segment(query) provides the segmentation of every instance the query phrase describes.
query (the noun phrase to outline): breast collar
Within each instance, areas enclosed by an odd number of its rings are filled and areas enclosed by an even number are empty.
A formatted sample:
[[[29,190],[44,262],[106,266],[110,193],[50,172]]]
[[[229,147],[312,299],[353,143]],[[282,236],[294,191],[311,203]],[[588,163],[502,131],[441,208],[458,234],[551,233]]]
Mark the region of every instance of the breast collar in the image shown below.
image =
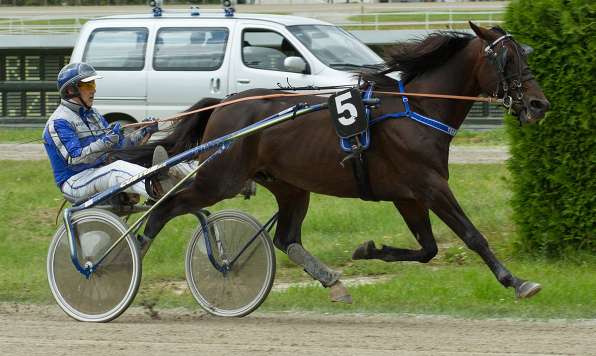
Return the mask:
[[[425,116],[411,110],[409,104],[407,96],[402,96],[402,100],[404,107],[404,111],[385,114],[370,120],[370,126],[390,118],[400,118],[405,117],[442,132],[451,136],[455,136],[458,130],[437,120]],[[400,94],[404,92],[404,86],[402,80],[397,80],[399,90]],[[372,91],[373,85],[370,85],[368,91]]]

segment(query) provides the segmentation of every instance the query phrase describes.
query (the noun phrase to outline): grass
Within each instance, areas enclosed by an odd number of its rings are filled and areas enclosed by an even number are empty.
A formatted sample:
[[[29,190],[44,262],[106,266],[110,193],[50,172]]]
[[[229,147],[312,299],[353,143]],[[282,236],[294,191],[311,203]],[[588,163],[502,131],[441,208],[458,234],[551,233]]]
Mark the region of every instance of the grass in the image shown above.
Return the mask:
[[[41,143],[43,128],[6,128],[2,127],[4,128],[0,128],[0,143]]]
[[[591,256],[573,261],[555,262],[529,259],[515,254],[512,249],[516,228],[511,224],[510,192],[507,188],[509,175],[504,165],[453,165],[451,171],[451,184],[463,207],[490,242],[496,252],[512,270],[521,276],[543,283],[545,290],[530,301],[515,301],[512,290],[506,290],[498,284],[486,266],[442,223],[432,216],[433,229],[440,246],[440,255],[428,265],[408,263],[386,263],[378,261],[350,261],[351,251],[363,241],[373,239],[376,243],[404,247],[415,247],[416,243],[391,204],[365,202],[354,199],[342,199],[313,195],[303,230],[303,244],[315,255],[332,267],[343,271],[344,276],[387,275],[389,280],[376,284],[350,288],[356,303],[350,306],[329,303],[325,290],[319,287],[293,288],[285,292],[273,292],[262,306],[263,310],[305,310],[335,312],[367,312],[426,313],[481,317],[508,316],[535,318],[596,318],[595,284],[596,262]],[[45,278],[45,260],[49,243],[56,228],[54,221],[62,198],[54,185],[48,163],[3,161],[0,179],[0,263],[0,302],[54,303]],[[187,291],[180,295],[171,288],[163,288],[172,282],[181,283],[184,279],[184,254],[188,238],[197,224],[193,217],[179,217],[163,230],[144,261],[142,286],[135,303],[157,302],[158,307],[181,306],[199,308]],[[275,211],[274,198],[261,188],[256,197],[248,201],[237,198],[224,201],[210,210],[230,208],[245,210],[263,221]],[[277,281],[301,281],[309,279],[302,270],[291,263],[284,254],[278,253]]]
[[[409,264],[400,264],[399,272],[390,281],[350,288],[355,303],[351,305],[340,305],[327,303],[327,291],[319,287],[293,288],[284,293],[272,293],[263,306],[263,310],[303,310],[327,312],[367,312],[433,314],[450,315],[462,317],[570,318],[596,318],[596,301],[593,294],[596,289],[596,280],[593,275],[596,270],[594,264],[581,265],[555,262],[529,260],[509,262],[509,267],[519,275],[536,280],[543,284],[544,290],[532,299],[526,300],[515,300],[512,289],[504,289],[498,284],[485,266],[480,264],[429,266]]]
[[[480,131],[463,129],[459,131],[453,140],[451,145],[463,146],[467,145],[484,146],[509,146],[509,140],[504,128],[495,128],[497,129],[484,130]]]
[[[381,22],[425,22],[427,18],[424,14],[413,14],[406,12],[402,12],[398,13],[391,13],[375,15],[371,15],[367,14],[350,16],[348,20],[356,22],[371,23],[376,21]],[[476,21],[502,21],[504,18],[504,13],[482,14],[478,14],[474,13],[470,14],[462,13],[453,13],[450,18],[449,14],[441,13],[435,13],[429,12],[428,21],[447,21],[451,20],[456,21],[466,21],[472,19]]]
[[[395,30],[418,29],[423,29],[427,28],[426,20],[429,21],[428,25],[430,29],[469,29],[468,20],[472,20],[483,25],[493,24],[497,21],[501,21],[505,18],[503,13],[483,14],[468,14],[460,12],[453,13],[450,18],[449,14],[429,12],[428,20],[424,14],[416,14],[404,12],[398,13],[391,13],[375,15],[366,14],[350,16],[348,20],[354,22],[353,24],[342,26],[345,30]],[[420,22],[417,24],[389,24],[383,25],[383,23],[390,23],[403,22]],[[462,21],[462,23],[455,23],[451,24],[443,23],[432,23],[437,22],[451,21]],[[365,25],[359,27],[358,23]]]
[[[292,287],[285,291],[272,291],[259,310],[264,311],[307,311],[323,313],[380,313],[448,315],[458,317],[483,318],[499,318],[550,319],[554,318],[573,319],[596,319],[596,301],[594,297],[596,265],[592,256],[592,262],[586,263],[518,259],[506,261],[508,267],[518,275],[540,282],[543,286],[543,291],[531,299],[525,300],[515,299],[513,290],[503,288],[494,278],[486,266],[480,263],[467,263],[463,265],[436,263],[425,265],[411,263],[383,264],[387,266],[396,266],[387,281],[366,285],[348,287],[355,303],[349,305],[329,302],[328,291],[318,285],[306,287]],[[199,308],[188,291],[179,289],[184,283],[180,279],[175,288],[167,288],[169,283],[164,280],[154,280],[145,276],[135,303],[143,305],[155,303],[160,308],[182,307],[192,309]],[[359,261],[358,264],[382,264],[374,261]]]
[[[484,130],[480,131],[474,130],[468,130],[464,129],[459,131],[455,137],[453,143],[455,145],[471,145],[492,146],[507,145],[508,143],[506,133],[504,128],[496,128],[498,129]],[[0,128],[0,143],[41,143],[42,128]]]
[[[519,301],[513,298],[513,291],[502,288],[496,281],[484,265],[475,264],[460,266],[435,266],[402,265],[399,274],[388,282],[351,288],[356,303],[352,306],[343,306],[342,310],[360,312],[385,312],[443,314],[471,317],[475,316],[494,317],[525,317],[534,318],[545,317],[594,318],[596,303],[591,292],[596,289],[596,282],[589,276],[595,271],[594,266],[586,267],[565,264],[551,265],[544,262],[525,261],[509,263],[510,268],[520,275],[540,281],[546,289],[534,299]],[[311,310],[320,309],[327,311],[338,308],[328,305],[319,305],[318,299],[322,299],[320,288],[295,288],[287,293],[273,294],[271,306],[266,307],[274,310],[292,308]],[[308,296],[319,294],[314,298]]]

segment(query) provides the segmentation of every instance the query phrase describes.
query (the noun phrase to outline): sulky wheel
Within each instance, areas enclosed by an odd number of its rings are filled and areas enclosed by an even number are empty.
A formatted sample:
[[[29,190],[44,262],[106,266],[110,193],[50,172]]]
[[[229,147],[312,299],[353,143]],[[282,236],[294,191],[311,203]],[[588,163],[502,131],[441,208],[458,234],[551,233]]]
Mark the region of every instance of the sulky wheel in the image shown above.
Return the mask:
[[[198,227],[188,245],[185,264],[187,281],[192,294],[202,308],[214,315],[230,317],[239,317],[247,315],[260,306],[267,296],[273,284],[275,273],[275,254],[273,245],[266,231],[257,234],[262,227],[258,221],[249,215],[238,211],[228,210],[219,212],[210,216],[206,226]],[[230,266],[228,271],[223,272],[217,269],[209,258],[205,242],[205,230],[208,234],[213,258],[218,265],[223,266],[236,259]],[[255,235],[257,238],[248,244]]]
[[[63,224],[54,236],[49,249],[47,263],[47,271],[50,288],[58,304],[68,315],[77,320],[92,322],[106,322],[114,319],[127,309],[137,293],[141,277],[141,261],[134,240],[129,236],[122,240],[106,257],[88,279],[76,269],[71,259],[67,232]],[[72,223],[77,235],[76,246],[79,262],[83,266],[88,262],[95,263],[105,252],[128,228],[116,215],[102,209],[89,209],[72,214]]]

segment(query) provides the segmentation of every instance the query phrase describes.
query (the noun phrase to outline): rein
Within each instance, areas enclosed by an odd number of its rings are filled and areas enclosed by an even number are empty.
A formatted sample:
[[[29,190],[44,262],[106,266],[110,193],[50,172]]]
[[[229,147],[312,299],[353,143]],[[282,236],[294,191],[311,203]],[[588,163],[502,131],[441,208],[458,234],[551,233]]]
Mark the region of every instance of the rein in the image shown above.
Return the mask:
[[[138,123],[127,124],[122,126],[124,128],[134,128],[148,126],[153,124],[156,122],[167,122],[179,120],[186,116],[205,111],[234,104],[240,102],[287,97],[296,97],[314,95],[322,95],[335,93],[335,91],[330,92],[310,93],[285,93],[246,97],[232,100],[213,105],[190,111],[177,114],[166,118]],[[442,94],[422,93],[395,92],[379,91],[374,91],[374,93],[379,94],[398,96],[402,96],[423,97],[439,99],[459,100],[481,102],[485,102],[493,104],[502,104],[504,100],[492,97],[482,97],[462,96]]]
[[[296,97],[312,95],[323,95],[336,93],[336,91],[323,92],[315,93],[286,93],[272,94],[234,99],[198,109],[181,113],[161,119],[123,125],[122,128],[140,128],[162,122],[167,122],[180,120],[189,115],[241,102],[257,100],[270,99],[284,97]],[[373,93],[394,96],[399,96],[404,97],[408,96],[415,97],[422,97],[438,99],[459,100],[479,102],[486,102],[490,104],[504,104],[504,99],[492,97],[483,97],[463,96],[442,94],[422,93],[397,92],[381,91],[373,91]],[[22,144],[38,141],[42,139],[35,139],[35,140],[19,143]],[[109,129],[104,129],[95,131],[106,131]]]
[[[503,99],[492,97],[482,97],[462,96],[442,94],[420,93],[413,93],[403,92],[399,93],[395,92],[377,91],[374,91],[374,93],[387,95],[402,96],[425,97],[430,98],[441,99],[460,100],[464,101],[485,102],[492,104],[503,104]]]

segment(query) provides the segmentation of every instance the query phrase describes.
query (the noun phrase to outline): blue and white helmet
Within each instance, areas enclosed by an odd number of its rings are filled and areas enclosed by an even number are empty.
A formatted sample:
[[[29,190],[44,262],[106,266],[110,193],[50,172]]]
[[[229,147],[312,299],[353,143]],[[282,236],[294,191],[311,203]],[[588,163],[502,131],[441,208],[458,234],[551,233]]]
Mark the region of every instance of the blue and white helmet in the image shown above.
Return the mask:
[[[77,84],[80,82],[89,82],[103,77],[98,75],[93,67],[89,64],[82,62],[80,63],[71,63],[67,65],[59,72],[57,80],[57,85],[61,98],[66,99],[79,96],[79,90]],[[72,88],[71,93],[67,93],[67,88]]]

